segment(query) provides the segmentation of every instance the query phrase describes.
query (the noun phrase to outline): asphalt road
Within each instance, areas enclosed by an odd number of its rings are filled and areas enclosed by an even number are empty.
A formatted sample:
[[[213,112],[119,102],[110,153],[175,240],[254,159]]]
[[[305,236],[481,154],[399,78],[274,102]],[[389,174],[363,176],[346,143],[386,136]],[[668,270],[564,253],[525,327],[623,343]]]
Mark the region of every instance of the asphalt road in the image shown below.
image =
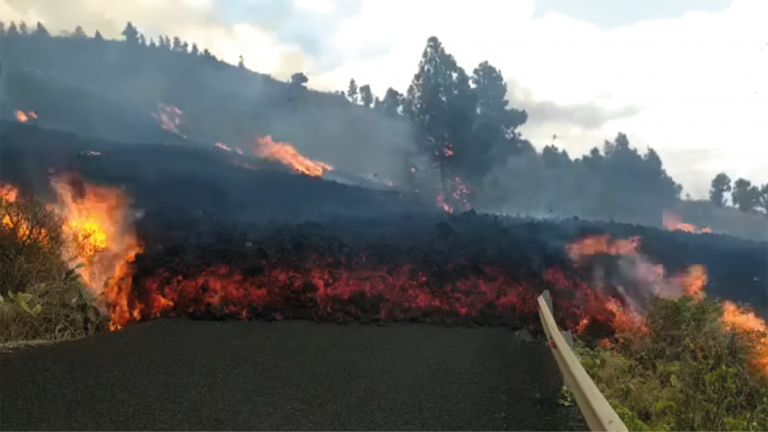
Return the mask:
[[[0,354],[0,429],[5,430],[555,430],[586,429],[574,408],[564,408],[555,403],[560,383],[553,358],[544,344],[523,342],[506,328],[452,328],[415,324],[402,324],[382,326],[319,324],[307,322],[208,322],[168,320],[140,324],[121,331],[76,341]]]

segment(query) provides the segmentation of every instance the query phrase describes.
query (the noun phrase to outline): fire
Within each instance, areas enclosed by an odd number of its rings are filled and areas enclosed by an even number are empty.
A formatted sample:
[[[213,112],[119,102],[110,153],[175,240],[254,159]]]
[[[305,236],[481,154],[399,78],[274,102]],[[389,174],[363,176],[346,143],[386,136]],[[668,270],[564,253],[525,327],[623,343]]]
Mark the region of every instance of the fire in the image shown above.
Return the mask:
[[[581,261],[586,257],[599,254],[612,255],[638,255],[641,242],[641,238],[636,236],[625,239],[614,239],[609,235],[595,235],[583,238],[566,246],[566,251],[571,260],[578,262]]]
[[[0,183],[0,197],[4,200],[8,202],[15,202],[18,197],[18,189],[12,185],[8,184]]]
[[[695,225],[683,222],[682,218],[678,214],[670,212],[663,212],[663,224],[666,229],[673,231],[683,231],[693,233],[711,233],[712,231],[709,227],[699,228]]]
[[[323,162],[312,160],[301,154],[294,148],[292,144],[285,142],[274,142],[270,135],[257,139],[253,146],[253,152],[256,156],[270,160],[278,161],[291,168],[295,171],[309,176],[318,177],[322,176],[325,172],[333,170],[332,166]]]
[[[223,143],[218,142],[214,144],[215,147],[227,152],[234,152],[240,155],[244,155],[244,152],[238,148],[234,148],[230,147]],[[236,159],[229,160],[236,166],[247,169],[256,170],[259,168],[249,163]]]
[[[0,223],[3,228],[12,232],[14,236],[24,243],[40,243],[44,244],[48,242],[48,231],[43,226],[34,226],[30,220],[28,215],[10,209],[6,205],[18,202],[19,192],[15,186],[8,184],[0,183],[0,199],[2,199],[3,207],[2,216]]]
[[[17,121],[24,123],[31,121],[29,120],[34,120],[38,119],[38,114],[34,111],[29,111],[25,112],[21,110],[15,110],[14,114]]]
[[[142,249],[129,220],[128,203],[122,192],[113,188],[85,184],[82,191],[77,191],[68,178],[59,178],[52,182],[58,198],[58,208],[64,218],[63,231],[71,238],[77,261],[82,260],[83,267],[79,268],[79,274],[88,287],[98,298],[100,307],[109,311],[111,319],[110,328],[116,330],[129,321],[133,312],[128,308],[131,285],[130,274],[128,270],[129,264]]]
[[[721,323],[727,330],[743,332],[751,339],[752,350],[751,355],[749,360],[752,367],[768,376],[768,324],[750,311],[746,311],[730,301],[724,301],[722,305],[723,307],[723,314],[721,317]]]
[[[446,186],[450,189],[450,195],[451,201],[455,203],[464,210],[469,210],[471,207],[468,198],[470,190],[467,184],[459,177],[455,177],[452,181],[446,182]],[[448,203],[446,194],[442,191],[439,191],[436,197],[436,205],[448,213],[453,213],[455,210],[454,206]]]
[[[157,103],[157,112],[151,114],[157,120],[160,127],[167,131],[175,133],[185,139],[188,138],[180,132],[179,127],[181,124],[182,110],[172,105],[168,105],[161,103]]]

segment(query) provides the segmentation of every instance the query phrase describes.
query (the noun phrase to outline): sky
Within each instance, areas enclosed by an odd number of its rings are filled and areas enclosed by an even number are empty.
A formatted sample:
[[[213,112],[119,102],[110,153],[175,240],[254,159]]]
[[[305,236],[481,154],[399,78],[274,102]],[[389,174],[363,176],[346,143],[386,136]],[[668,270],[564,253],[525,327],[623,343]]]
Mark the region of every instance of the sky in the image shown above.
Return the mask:
[[[283,79],[300,70],[310,76],[309,87],[321,90],[342,90],[353,77],[359,85],[370,84],[375,94],[382,96],[389,86],[405,91],[415,71],[427,38],[435,34],[468,72],[485,59],[501,70],[507,80],[511,105],[528,110],[529,120],[521,132],[538,147],[554,144],[577,156],[624,131],[641,151],[651,146],[659,152],[669,173],[694,197],[704,197],[712,177],[722,170],[734,178],[745,177],[756,183],[768,183],[768,0],[350,0],[123,0],[114,3],[101,0],[0,0],[0,17],[43,22],[51,30],[71,29],[80,24],[90,33],[98,29],[106,36],[117,37],[129,19],[148,36],[167,34],[200,44],[232,64],[242,55],[248,68]]]

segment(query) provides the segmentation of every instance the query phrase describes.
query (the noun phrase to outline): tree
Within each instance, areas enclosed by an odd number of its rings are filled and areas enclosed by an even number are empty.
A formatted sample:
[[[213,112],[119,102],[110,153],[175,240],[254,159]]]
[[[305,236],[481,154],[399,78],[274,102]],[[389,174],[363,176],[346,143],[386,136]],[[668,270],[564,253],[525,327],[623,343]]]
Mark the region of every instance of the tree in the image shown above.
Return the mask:
[[[242,55],[239,56],[239,61],[237,67],[241,69],[245,69],[244,59]]]
[[[760,189],[759,194],[758,204],[761,209],[768,215],[768,183],[762,185]]]
[[[200,53],[199,49],[196,43],[193,43],[191,47],[190,55],[191,54],[194,56],[198,56]]]
[[[752,211],[757,207],[760,196],[760,190],[749,181],[743,178],[739,178],[734,182],[731,197],[732,201],[737,208],[743,212],[748,212]]]
[[[100,31],[96,30],[95,34],[94,35],[94,40],[98,41],[100,42],[104,40],[104,39]]]
[[[305,74],[301,72],[296,72],[298,73],[294,73],[291,77],[291,81],[290,82],[292,86],[297,87],[302,87],[302,89],[307,82],[308,82],[308,78]]]
[[[366,108],[370,108],[373,102],[373,97],[370,85],[366,84],[359,88],[359,93],[361,101]]]
[[[12,21],[9,26],[7,30],[6,35],[11,37],[20,35],[20,33],[15,22]]]
[[[473,146],[472,132],[476,113],[476,96],[470,86],[470,79],[464,70],[458,65],[453,56],[447,53],[439,39],[433,36],[429,38],[420,60],[418,69],[408,89],[403,110],[413,124],[416,146],[420,153],[430,159],[434,168],[438,169],[445,197],[456,195],[449,188],[449,183],[458,188],[457,182],[462,182],[461,190],[471,189],[471,185],[464,182],[475,183],[479,181],[478,164],[485,156],[478,154]]]
[[[182,51],[182,43],[179,37],[178,36],[174,36],[172,42],[171,50],[173,51],[180,52]]]
[[[150,38],[150,40],[148,46],[148,47],[152,49],[157,48],[157,45],[155,41],[154,42],[154,38]]]
[[[130,22],[128,22],[125,27],[121,34],[125,38],[125,42],[130,46],[135,46],[139,44],[139,33],[135,26]]]
[[[6,34],[6,30],[5,23],[1,21],[0,22],[0,35],[4,35]]]
[[[390,87],[387,90],[384,97],[380,102],[376,104],[376,108],[383,111],[392,117],[398,116],[403,103],[404,97],[401,93]]]
[[[141,33],[139,33],[138,40],[138,44],[141,46],[147,46],[147,41],[145,36]]]
[[[71,37],[76,38],[87,39],[88,37],[84,30],[81,26],[77,25]]]
[[[38,21],[36,27],[35,32],[34,30],[33,35],[40,37],[49,37],[51,36],[49,32],[46,28],[42,23]]]
[[[502,163],[510,157],[522,154],[525,143],[517,137],[516,130],[528,120],[526,111],[508,108],[507,91],[507,86],[501,71],[484,61],[473,71],[472,83],[477,99],[477,122],[475,129],[477,144],[482,150]]]
[[[725,205],[726,193],[731,192],[732,188],[732,185],[730,177],[724,173],[719,173],[712,179],[709,191],[709,200],[717,206],[722,207]]]
[[[358,93],[358,87],[354,79],[351,79],[349,83],[347,92],[347,96],[351,102],[356,103],[357,103],[359,94]]]

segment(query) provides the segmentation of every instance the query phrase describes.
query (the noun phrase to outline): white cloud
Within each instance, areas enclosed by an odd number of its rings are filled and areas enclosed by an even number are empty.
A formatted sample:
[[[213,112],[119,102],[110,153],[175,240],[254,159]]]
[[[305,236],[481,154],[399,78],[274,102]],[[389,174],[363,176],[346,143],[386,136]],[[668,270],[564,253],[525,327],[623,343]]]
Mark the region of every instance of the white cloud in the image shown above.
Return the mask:
[[[315,78],[315,83],[331,88],[342,88],[352,76],[360,83],[370,83],[378,94],[391,85],[403,91],[411,78],[428,35],[437,35],[465,68],[470,70],[482,60],[487,60],[502,70],[507,79],[512,79],[529,90],[529,98],[564,106],[589,104],[609,112],[630,106],[639,108],[639,114],[610,121],[593,130],[583,130],[582,125],[556,119],[532,118],[524,133],[542,146],[549,143],[553,134],[572,154],[582,152],[621,131],[627,132],[638,147],[652,146],[660,152],[671,175],[683,181],[687,191],[700,197],[706,190],[709,179],[719,170],[727,170],[734,176],[747,175],[758,182],[768,182],[768,150],[765,121],[768,109],[768,2],[761,0],[736,0],[724,13],[689,13],[678,19],[648,21],[606,32],[582,21],[551,13],[533,20],[533,1],[449,1],[415,0],[400,3],[365,0],[361,14],[342,23],[334,43],[352,57],[339,68]],[[392,51],[380,57],[356,60],[353,55],[367,45],[386,43]],[[724,163],[702,157],[703,153],[729,157]],[[685,152],[695,150],[697,155],[686,161]],[[579,133],[569,133],[577,125]]]

